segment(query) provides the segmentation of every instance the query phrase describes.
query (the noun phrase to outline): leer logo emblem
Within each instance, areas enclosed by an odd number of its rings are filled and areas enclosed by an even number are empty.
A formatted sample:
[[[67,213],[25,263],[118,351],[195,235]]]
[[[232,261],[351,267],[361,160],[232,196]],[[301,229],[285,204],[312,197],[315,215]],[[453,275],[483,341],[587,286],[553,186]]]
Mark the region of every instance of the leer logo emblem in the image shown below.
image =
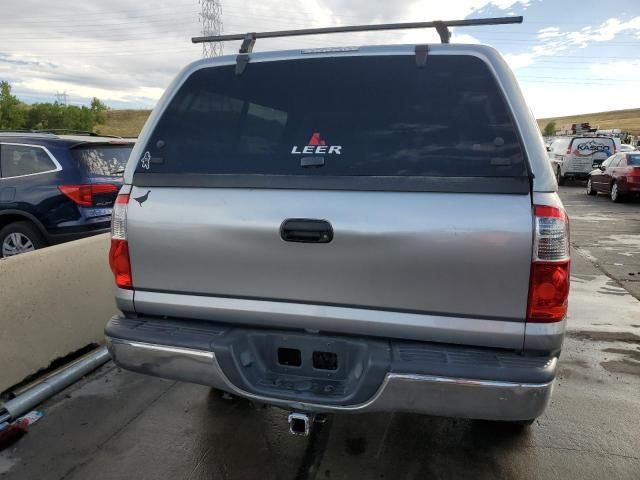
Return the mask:
[[[325,154],[332,154],[341,155],[341,150],[342,146],[338,145],[326,145],[326,141],[322,139],[319,132],[314,132],[309,140],[307,145],[300,150],[298,146],[294,145],[290,154],[320,155]]]

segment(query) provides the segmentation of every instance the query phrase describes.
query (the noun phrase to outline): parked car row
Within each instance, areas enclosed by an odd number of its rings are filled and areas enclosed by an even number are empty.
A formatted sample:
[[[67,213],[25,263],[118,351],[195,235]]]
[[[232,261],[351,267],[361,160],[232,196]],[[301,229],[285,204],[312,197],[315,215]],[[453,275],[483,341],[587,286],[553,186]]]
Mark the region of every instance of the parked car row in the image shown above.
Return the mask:
[[[548,155],[558,184],[563,185],[568,178],[587,180],[587,195],[594,195],[598,193],[608,194],[614,202],[620,202],[628,197],[640,193],[640,153],[633,146],[619,143],[616,138],[601,136],[589,136],[555,137],[547,146]]]
[[[574,136],[557,138],[547,147],[548,153],[558,184],[563,185],[567,179],[571,178],[584,180],[588,178],[594,164],[600,164],[617,151],[615,140],[611,137],[585,136]]]
[[[133,145],[131,140],[87,134],[63,135],[29,132],[0,132],[0,259],[46,246],[109,231],[112,207],[122,182],[122,175]]]
[[[594,163],[593,167],[595,168],[588,177],[586,189],[588,195],[595,195],[598,193],[603,193],[608,194],[613,202],[620,202],[631,195],[640,194],[640,152],[624,152],[611,156],[599,165]]]
[[[622,152],[632,152],[638,150],[633,145],[625,144],[621,144],[618,148],[619,151]]]

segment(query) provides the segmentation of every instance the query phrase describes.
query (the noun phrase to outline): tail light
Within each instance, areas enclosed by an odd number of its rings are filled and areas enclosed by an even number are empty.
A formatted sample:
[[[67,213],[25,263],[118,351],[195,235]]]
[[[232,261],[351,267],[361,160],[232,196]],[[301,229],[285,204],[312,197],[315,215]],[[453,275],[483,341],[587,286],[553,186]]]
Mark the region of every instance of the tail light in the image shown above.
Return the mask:
[[[118,190],[118,186],[104,183],[106,184],[92,184],[70,185],[64,185],[58,186],[58,189],[75,203],[80,206],[86,207],[90,207],[94,205],[94,196],[104,194],[115,194]]]
[[[573,140],[571,140],[568,145],[567,149],[566,154],[567,155],[571,154],[572,148],[572,146]]]
[[[114,275],[116,284],[119,288],[132,289],[132,276],[128,245],[126,234],[127,207],[129,202],[129,194],[119,194],[113,206],[111,229],[111,245],[109,255],[109,261],[110,267]]]
[[[567,311],[570,280],[570,260],[569,221],[565,211],[559,208],[547,206],[534,206],[535,224],[535,233],[533,254],[530,277],[527,317],[527,322],[546,323],[557,322],[563,320]]]

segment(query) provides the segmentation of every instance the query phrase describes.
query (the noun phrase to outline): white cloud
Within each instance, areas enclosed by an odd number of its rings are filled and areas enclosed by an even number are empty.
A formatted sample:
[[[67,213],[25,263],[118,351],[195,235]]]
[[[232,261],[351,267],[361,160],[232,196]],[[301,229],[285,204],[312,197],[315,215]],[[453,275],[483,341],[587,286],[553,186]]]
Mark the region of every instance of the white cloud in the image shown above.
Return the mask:
[[[546,28],[540,29],[538,32],[538,38],[540,39],[544,39],[557,37],[561,35],[559,27],[548,27]]]
[[[536,58],[536,53],[523,53],[521,54],[505,54],[504,57],[507,62],[513,71],[518,69],[526,67],[534,63]]]
[[[640,69],[640,60],[630,60],[628,61],[615,61],[600,63],[594,63],[589,66],[589,71],[592,73],[601,77],[607,77],[620,80],[623,78],[640,81],[639,77]]]
[[[584,48],[595,42],[604,42],[612,40],[620,33],[637,30],[636,35],[640,35],[640,15],[626,22],[612,17],[596,27],[588,26],[576,31],[562,32],[559,27],[548,27],[538,30],[537,36],[541,43],[534,46],[527,52],[504,55],[513,70],[533,65],[537,59],[558,54],[574,48]]]
[[[520,4],[525,7],[526,7],[531,3],[530,0],[493,0],[488,3],[490,3],[501,9],[506,10],[512,7],[516,4]]]
[[[613,40],[619,34],[631,30],[640,30],[640,15],[626,22],[623,22],[616,18],[610,18],[597,27],[585,27],[579,31],[571,32],[565,34],[566,40],[573,45],[584,47],[593,42],[603,42]]]
[[[113,101],[122,102],[126,102],[131,101],[131,98],[152,99],[158,99],[163,92],[164,88],[139,86],[125,90],[115,90],[107,88],[101,88],[89,85],[84,85],[75,83],[73,85],[73,95],[76,97],[91,98],[95,96],[101,98],[108,98]],[[70,82],[45,79],[29,79],[13,83],[16,89],[23,88],[28,91],[33,92],[48,92],[67,91]]]
[[[536,118],[545,118],[573,114],[588,113],[635,108],[639,107],[637,103],[632,103],[633,99],[637,99],[638,86],[631,84],[620,84],[615,87],[616,95],[610,95],[607,90],[595,92],[592,85],[577,83],[571,84],[562,84],[530,83],[523,82],[521,86],[524,95]]]
[[[471,35],[462,33],[458,33],[454,31],[452,34],[451,41],[452,43],[467,44],[478,44],[483,43],[478,39]]]

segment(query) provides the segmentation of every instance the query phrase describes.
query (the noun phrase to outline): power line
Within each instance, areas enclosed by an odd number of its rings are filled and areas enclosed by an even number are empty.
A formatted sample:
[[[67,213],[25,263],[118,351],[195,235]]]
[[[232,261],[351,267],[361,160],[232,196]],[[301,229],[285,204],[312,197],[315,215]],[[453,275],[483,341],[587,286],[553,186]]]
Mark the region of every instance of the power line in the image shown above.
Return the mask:
[[[24,20],[14,17],[3,17],[9,19],[9,23],[14,23],[19,22],[20,24],[29,23],[46,23],[50,24],[52,21],[69,19],[78,20],[81,12],[74,11],[74,13],[55,15],[47,15],[46,17],[36,18],[29,16],[29,18]],[[138,13],[148,12],[149,10],[132,9],[134,10],[119,10],[97,11],[86,11],[86,14],[92,17],[104,17],[108,15],[119,15],[131,12]],[[184,12],[185,8],[179,6],[181,5],[188,6],[192,6],[192,2],[190,1],[185,3],[174,3],[172,7],[154,7],[154,12],[157,10],[168,10],[167,15],[175,15],[175,12]],[[166,14],[148,13],[144,13],[142,16],[148,17],[164,15]],[[75,9],[78,4],[73,4]],[[178,8],[173,7],[178,6]]]
[[[158,42],[154,43],[155,49],[149,49],[137,50],[129,48],[125,50],[119,50],[111,47],[83,49],[75,49],[63,53],[59,47],[49,51],[43,50],[32,53],[24,54],[17,58],[45,58],[74,57],[112,57],[175,53],[193,53],[195,47],[187,44],[183,47],[158,49]],[[533,59],[532,63],[566,64],[564,63],[591,65],[598,60],[623,60],[628,62],[640,60],[640,58],[596,55],[585,56],[565,55],[554,54],[552,55],[542,55]],[[289,39],[270,39],[270,45],[276,44],[278,49],[304,48],[308,46],[328,47],[333,46],[346,46],[346,42],[334,42],[326,40],[316,40],[306,39],[292,45]],[[259,44],[256,51],[260,51]]]
[[[39,18],[30,17],[24,20],[11,17],[11,23],[49,23],[53,20],[58,19],[78,19],[78,13],[74,11],[73,13],[54,15]],[[144,13],[149,10],[133,9],[125,9],[127,10],[86,11],[87,14],[93,17],[103,17],[109,15],[120,15],[128,13],[140,14],[147,17],[165,15],[156,13]],[[288,9],[279,8],[275,6],[268,6],[268,13],[276,13],[271,17],[280,19],[287,17],[309,18],[302,13],[296,13]],[[525,26],[530,25],[544,25],[548,27],[551,22],[553,26],[564,25],[578,25],[585,26],[585,22],[568,22],[562,21],[544,22],[540,22],[525,20]],[[158,9],[170,12],[185,12],[184,7],[191,6],[190,2],[183,3],[174,3],[171,7],[167,6],[154,7],[154,12]],[[332,17],[338,19],[347,18],[368,21],[373,21],[382,17],[376,15],[370,16],[341,14],[343,15],[332,15]],[[242,16],[247,14],[245,5],[236,5],[225,3],[225,12],[237,10]],[[399,21],[401,20],[385,18],[385,21]],[[261,8],[259,5],[253,7],[259,12]],[[415,17],[405,21],[416,21]],[[263,13],[262,17],[267,17]],[[168,16],[173,13],[167,13]],[[128,17],[134,17],[132,14]]]
[[[225,15],[229,15],[244,18],[251,17],[265,19],[271,19],[286,24],[293,24],[291,20],[302,19],[308,19],[308,16],[296,13],[289,10],[281,15],[269,15],[262,13],[249,15],[244,7],[229,5],[225,5]],[[137,16],[128,16],[128,19],[142,19],[154,17],[167,16],[178,17],[185,14],[185,8],[178,8],[175,13],[163,13],[145,14]],[[10,26],[23,25],[25,24],[39,22],[51,24],[51,19],[60,18],[64,18],[64,16],[49,17],[45,20],[23,20],[17,21],[13,18]],[[336,15],[332,17],[337,20],[349,18],[356,18],[366,22],[375,20],[377,17],[368,17],[349,15]],[[91,26],[109,26],[122,24],[121,22],[115,23],[103,23],[93,24],[82,23],[78,25],[70,25],[71,31],[76,31],[78,26],[82,27]],[[533,32],[526,30],[518,29],[517,31],[505,32],[501,31],[491,32],[501,35],[520,35],[530,33],[539,33],[539,30]],[[123,10],[121,11],[111,11],[98,15],[99,12],[90,12],[92,17],[103,16],[107,13],[116,14],[132,11],[139,13],[143,12],[139,10]],[[562,25],[576,24],[574,23],[554,22],[555,24]],[[270,9],[268,13],[273,13],[278,11],[278,9]],[[78,15],[74,14],[71,18],[78,19]],[[560,32],[563,36],[567,32]],[[309,26],[308,22],[307,24],[300,26]],[[124,22],[125,25],[131,22]],[[236,13],[233,12],[237,9]]]
[[[187,48],[183,49],[171,49],[144,51],[136,51],[129,48],[125,52],[108,50],[109,47],[101,48],[77,48],[76,46],[70,54],[74,55],[83,54],[90,57],[134,55],[141,54],[157,54],[173,52],[173,53],[186,52],[192,52],[192,50]],[[127,38],[113,31],[115,37],[105,36],[100,39],[110,43],[126,42],[130,44],[133,42],[143,42],[148,39],[158,39],[158,32],[145,32],[144,35],[137,34],[132,38]],[[339,45],[343,45],[343,42],[337,42],[324,39],[316,39],[315,41],[306,39],[305,44],[324,46]],[[626,57],[619,57],[596,55],[598,56],[582,56],[573,58],[583,58],[592,62],[594,58],[601,59],[613,59],[630,60]],[[41,54],[24,55],[27,56],[39,57],[48,56],[65,56],[66,54],[61,52],[59,47],[55,49],[55,53],[45,55],[46,50],[40,50]],[[497,42],[501,42],[506,45],[510,45],[513,40],[494,39]],[[535,63],[545,61],[541,59],[549,58],[550,54],[535,58]],[[553,58],[559,59],[570,58],[573,56],[561,55],[556,55]],[[192,22],[183,22],[182,25],[192,25]],[[158,42],[153,43],[157,47],[159,43],[163,41],[161,38]],[[177,24],[174,20],[170,25],[175,27]],[[125,28],[130,29],[126,24],[120,24]],[[185,42],[189,35],[185,31]],[[290,41],[284,39],[283,41],[290,45]],[[296,42],[296,47],[301,46],[301,43]],[[154,23],[163,23],[167,20],[163,20]],[[14,34],[11,38],[18,38]],[[91,53],[98,53],[98,55],[91,55]],[[566,62],[569,63],[581,63],[579,62]],[[310,26],[308,23],[302,26]],[[41,36],[37,40],[41,42]],[[547,62],[553,63],[552,59]],[[262,17],[256,16],[259,20]],[[492,39],[485,39],[490,42]],[[567,49],[562,50],[567,52]]]
[[[640,85],[640,80],[632,79],[605,78],[601,77],[582,77],[581,81],[590,81],[588,82],[597,81],[607,83],[631,83]],[[524,75],[517,75],[516,74],[517,78],[536,79],[549,79],[561,81],[574,81],[574,77],[560,76],[550,76],[528,75]]]
[[[244,18],[251,17],[255,18],[268,19],[290,25],[294,24],[291,20],[300,19],[309,19],[307,15],[277,8],[270,7],[268,13],[276,15],[268,15],[258,6],[258,14],[248,15],[245,6],[225,5],[225,15],[229,15]],[[143,20],[153,17],[162,17],[167,16],[178,17],[185,14],[185,8],[177,7],[174,13],[158,13],[148,14],[143,10],[135,9],[95,12],[87,12],[93,18],[102,17],[108,15],[121,15],[125,13],[132,12],[139,15],[129,15],[128,18]],[[74,12],[74,14],[49,16],[47,18],[19,20],[12,18],[11,26],[33,23],[51,23],[52,19],[78,18],[78,14]],[[139,25],[131,22],[118,23],[83,24],[71,27],[70,33],[79,33],[78,27],[96,26],[109,28],[111,32],[113,26],[124,25],[127,29],[131,25]],[[365,17],[361,15],[334,15],[333,18],[337,20],[351,18],[365,22],[374,20],[381,17]],[[496,31],[491,34],[504,35],[517,35],[528,34],[528,30],[517,29],[518,31],[508,32]],[[553,25],[585,25],[585,22],[560,22],[554,21]],[[526,21],[527,25],[548,25],[547,22]],[[164,12],[172,12],[172,7],[159,7]],[[162,19],[160,22],[147,21],[146,23],[163,23]],[[531,40],[515,40],[519,42],[527,42]],[[175,22],[171,22],[170,26],[175,26]],[[186,5],[181,3],[173,6]],[[308,23],[300,26],[309,26]],[[278,12],[283,12],[279,16]],[[66,31],[58,29],[56,31]]]
[[[153,32],[135,33],[133,37],[124,36],[115,32],[111,29],[114,36],[108,35],[104,35],[100,38],[96,38],[97,41],[103,40],[115,43],[124,42],[129,44],[133,42],[141,42],[150,39],[161,41],[170,41],[171,39],[157,37],[163,37],[157,32]],[[21,39],[21,44],[23,44],[25,40],[31,40],[41,42],[42,38],[43,37],[33,38],[20,37],[14,34],[6,37],[11,40]],[[501,45],[513,45],[511,40],[505,41],[501,39],[485,39],[485,41],[493,43],[494,42],[499,43]],[[341,42],[333,42],[322,39],[316,41],[329,45],[333,44],[338,45],[344,44]],[[191,35],[192,31],[189,30],[184,32],[185,41]],[[558,47],[571,47],[572,45],[566,44],[558,45]],[[183,22],[182,25],[193,25],[193,22]],[[81,51],[84,49],[74,48],[74,52]],[[177,37],[179,32],[169,32]],[[172,26],[180,25],[180,23],[173,22]],[[66,40],[67,36],[63,36],[59,39]],[[612,58],[628,58],[626,57],[609,57]],[[597,55],[601,58],[608,58],[608,57]],[[247,28],[244,25],[239,28]],[[59,47],[54,50],[59,51]],[[158,41],[153,43],[157,45]],[[595,45],[598,46],[606,46],[604,45]],[[640,42],[636,44],[640,45]],[[304,26],[309,26],[308,24]]]
[[[522,83],[537,83],[565,85],[588,85],[607,86],[609,85],[626,86],[637,88],[636,85],[640,85],[640,81],[638,84],[621,84],[614,81],[610,82],[598,82],[578,81],[548,80],[536,79],[532,79],[525,77],[521,76],[517,76],[518,80]]]
[[[536,55],[535,63],[544,61],[552,63],[556,60],[560,62],[573,63],[580,63],[580,59],[584,59],[586,63],[591,63],[596,59],[605,59],[634,60],[633,58],[625,57],[599,55],[581,56],[554,54],[550,54]],[[104,40],[107,44],[117,44],[125,42],[129,45],[135,42],[145,42],[146,39],[153,40],[158,39],[158,33],[147,32],[143,35],[138,33],[134,38],[129,38],[118,35],[115,37],[106,36],[98,40]],[[79,53],[90,53],[94,52],[117,56],[121,55],[125,52],[111,50],[111,45],[110,46],[91,48],[83,48],[74,47],[69,54],[76,55]],[[345,45],[345,41],[332,41],[325,38],[318,38],[314,40],[305,39],[304,43],[295,42],[295,48],[305,44],[324,46]],[[50,48],[55,49],[49,56],[64,56],[68,54],[62,52],[60,47],[49,45]],[[29,57],[39,57],[46,56],[47,49],[38,49],[40,53],[36,52],[23,55]],[[125,50],[127,55],[141,53],[130,48]],[[172,40],[168,38],[160,39],[153,44],[155,46],[164,41],[170,42]],[[291,41],[287,39],[281,39],[279,43],[286,43],[287,47],[291,45]],[[185,31],[184,35],[185,45],[190,35],[190,32]],[[578,59],[578,62],[563,60],[568,58]],[[178,32],[170,32],[178,38]],[[570,52],[570,49],[566,48],[562,52]],[[514,54],[516,55],[529,52],[519,52]],[[193,51],[190,49],[186,48],[182,51]],[[158,50],[158,52],[166,51],[168,50]],[[20,42],[21,47],[25,42]],[[171,51],[177,51],[174,49],[168,49]],[[174,40],[172,46],[176,45]],[[384,41],[384,38],[379,39]]]
[[[130,29],[132,25],[141,26],[154,24],[155,25],[165,25],[174,27],[179,24],[175,23],[175,18],[168,20],[145,21],[145,18],[151,17],[173,15],[164,13],[166,14],[145,15],[133,18],[144,21],[142,23],[126,22],[110,23],[88,24],[83,24],[82,27],[102,27],[109,28],[109,31],[114,33],[119,29]],[[259,20],[270,19],[274,22],[290,25],[298,25],[302,27],[308,27],[313,26],[308,23],[302,24],[293,23],[290,18],[284,17],[275,17],[268,15],[248,15],[243,9],[242,14],[236,14],[227,12],[225,15],[236,16],[244,19],[249,18],[255,18]],[[485,38],[486,42],[504,42],[505,44],[516,43],[538,43],[535,39],[510,39],[506,42],[502,39]],[[599,45],[593,44],[594,46],[625,45],[635,46],[640,44],[640,42],[621,42],[607,41],[607,45]],[[88,32],[92,33],[96,30],[93,28],[88,30],[78,29],[77,26],[70,26],[70,33]],[[558,42],[562,45],[575,45],[576,41],[567,39],[559,39],[557,40],[548,40]],[[497,31],[490,34],[503,34],[520,35],[525,32],[501,32]],[[29,38],[14,34],[8,38],[20,38],[24,39]],[[55,33],[62,33],[67,32],[67,30],[58,28]],[[181,25],[192,25],[192,22],[182,22]],[[41,36],[36,38],[31,36],[31,39],[41,41]],[[204,3],[208,3],[212,0],[202,0],[204,8]],[[18,23],[14,22],[13,26],[19,25],[23,22]],[[180,18],[180,14],[175,14],[174,17]],[[225,11],[229,8],[237,8],[232,6],[230,7],[225,7]],[[184,9],[181,14],[184,15]],[[62,36],[59,38],[66,38]]]

